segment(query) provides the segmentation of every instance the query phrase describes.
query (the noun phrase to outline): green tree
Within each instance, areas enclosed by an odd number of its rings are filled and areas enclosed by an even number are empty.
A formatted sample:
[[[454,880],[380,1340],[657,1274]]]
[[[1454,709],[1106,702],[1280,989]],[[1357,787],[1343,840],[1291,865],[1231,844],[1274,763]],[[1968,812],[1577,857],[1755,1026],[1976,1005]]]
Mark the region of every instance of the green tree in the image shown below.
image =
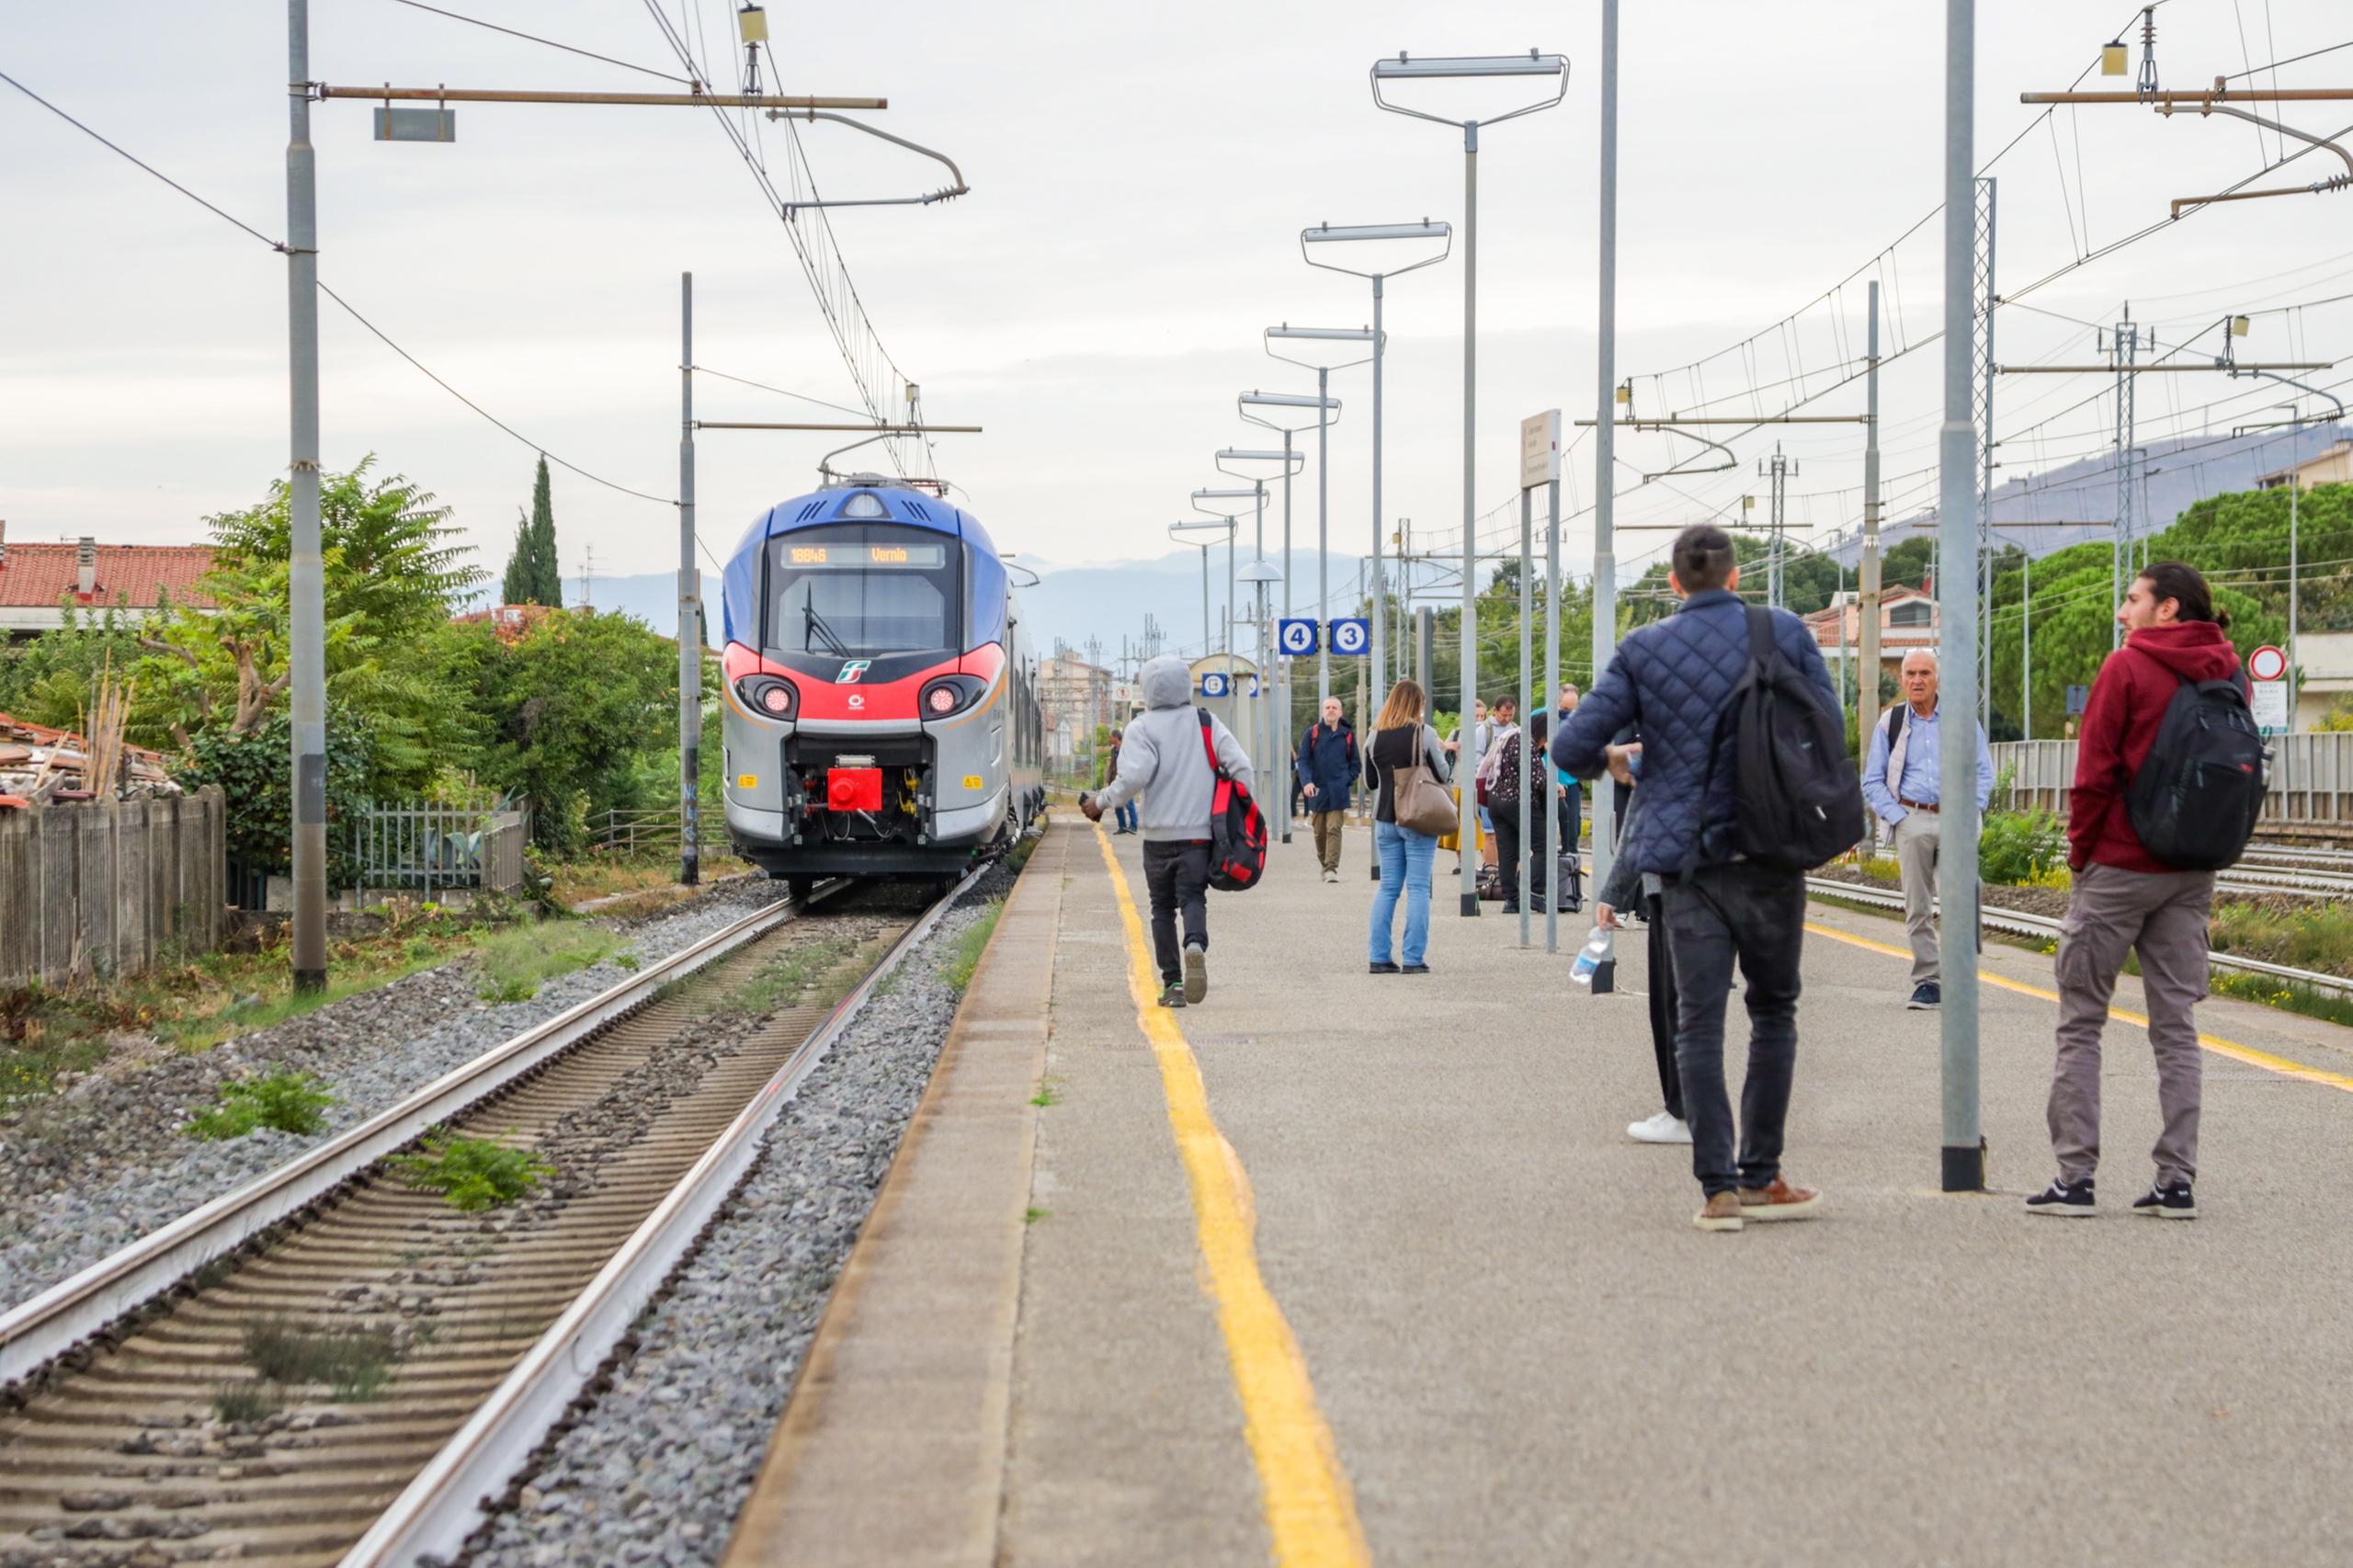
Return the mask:
[[[561,854],[578,849],[590,816],[643,803],[652,774],[640,762],[646,754],[667,752],[675,774],[676,645],[630,617],[583,610],[551,612],[511,642],[501,642],[487,627],[464,628],[475,645],[480,709],[485,737],[476,760],[481,776],[495,787],[529,795],[534,803],[534,835],[542,846]],[[710,735],[704,750],[714,751],[719,737]],[[714,812],[719,802],[711,798],[703,808]]]
[[[0,710],[34,723],[72,730],[81,730],[97,677],[109,669],[119,679],[131,675],[143,657],[139,636],[140,622],[119,605],[94,611],[67,599],[63,604],[63,624],[29,640],[0,648]],[[140,733],[138,715],[134,712],[131,729]],[[168,608],[168,599],[161,599],[158,608]]]
[[[543,454],[539,459],[534,478],[531,506],[528,515],[518,511],[516,539],[502,581],[502,602],[508,604],[537,604],[559,608],[563,603],[561,569],[552,513],[551,481],[547,460]]]

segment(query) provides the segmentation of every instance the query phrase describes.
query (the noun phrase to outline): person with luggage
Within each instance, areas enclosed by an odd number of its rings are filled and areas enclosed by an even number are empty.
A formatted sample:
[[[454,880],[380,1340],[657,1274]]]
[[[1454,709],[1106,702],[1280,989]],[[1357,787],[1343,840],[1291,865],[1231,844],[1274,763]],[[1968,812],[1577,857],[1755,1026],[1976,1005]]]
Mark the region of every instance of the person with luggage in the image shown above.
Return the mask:
[[[2067,830],[2074,882],[2055,963],[2061,1003],[2047,1120],[2060,1173],[2048,1188],[2026,1201],[2029,1213],[2063,1217],[2095,1215],[2102,1071],[2101,1039],[2116,982],[2128,951],[2138,953],[2150,1044],[2155,1059],[2162,1128],[2153,1151],[2154,1182],[2131,1210],[2155,1218],[2193,1219],[2202,1082],[2194,1005],[2207,994],[2209,922],[2216,870],[2236,860],[2252,834],[2264,792],[2264,750],[2247,708],[2246,681],[2207,581],[2189,565],[2166,561],[2144,567],[2133,580],[2116,618],[2128,635],[2097,673],[2083,718]]]
[[[1211,821],[1220,768],[1246,790],[1252,778],[1251,758],[1222,721],[1191,705],[1191,674],[1185,659],[1165,654],[1145,663],[1140,676],[1147,709],[1128,724],[1119,755],[1117,777],[1098,794],[1081,796],[1081,811],[1091,822],[1141,797],[1142,854],[1156,962],[1164,985],[1158,1002],[1166,1008],[1200,1003],[1207,994],[1206,949],[1209,944],[1206,899],[1211,875]]]
[[[1502,914],[1518,913],[1520,894],[1518,871],[1521,842],[1520,824],[1522,732],[1514,726],[1501,739],[1488,790],[1504,895]],[[1530,787],[1538,792],[1531,801],[1529,831],[1529,897],[1531,907],[1540,910],[1552,879],[1542,860],[1543,835],[1540,817],[1551,763],[1544,751],[1549,733],[1549,715],[1538,711],[1528,725],[1527,744],[1532,748]]]
[[[1657,1144],[1689,1144],[1693,1140],[1687,1121],[1676,1058],[1677,994],[1673,966],[1655,876],[1643,876],[1631,858],[1621,854],[1613,860],[1610,878],[1601,892],[1595,912],[1596,926],[1609,931],[1625,928],[1621,910],[1640,910],[1645,924],[1648,1018],[1664,1108],[1627,1126],[1628,1136],[1637,1142]],[[1627,801],[1627,821],[1637,821],[1641,806],[1637,773],[1642,747],[1637,737],[1611,744],[1608,765]]]
[[[1137,806],[1131,797],[1119,805],[1115,816],[1115,835],[1131,835],[1137,832]],[[1117,776],[1119,750],[1123,737],[1123,729],[1114,727],[1109,733],[1110,748],[1100,784],[1107,785]]]
[[[1930,649],[1915,648],[1902,660],[1900,679],[1905,701],[1892,707],[1884,722],[1874,726],[1860,784],[1865,800],[1891,833],[1905,902],[1905,916],[1913,957],[1907,1008],[1933,1010],[1941,1006],[1941,976],[1937,926],[1933,915],[1938,860],[1941,774],[1938,657]],[[1976,733],[1975,796],[1981,814],[1990,799],[1995,773],[1983,724],[1972,724]]]
[[[1324,882],[1336,883],[1345,816],[1352,801],[1352,787],[1360,767],[1357,739],[1338,697],[1326,696],[1322,701],[1320,719],[1302,736],[1298,750],[1301,787],[1312,814],[1314,841]]]
[[[1363,748],[1366,783],[1376,794],[1373,832],[1381,873],[1371,908],[1369,938],[1370,974],[1425,974],[1433,869],[1438,833],[1455,806],[1445,790],[1451,777],[1447,748],[1427,721],[1426,697],[1417,682],[1402,678],[1392,688],[1377,719],[1375,735]],[[1395,912],[1401,898],[1406,908],[1401,959],[1393,936]]]
[[[1703,1205],[1692,1222],[1703,1231],[1737,1232],[1747,1221],[1809,1218],[1820,1210],[1820,1194],[1790,1184],[1781,1172],[1784,1135],[1796,1051],[1805,899],[1804,871],[1787,863],[1819,852],[1819,840],[1850,827],[1860,837],[1860,795],[1842,745],[1836,694],[1813,637],[1793,614],[1743,604],[1731,537],[1710,523],[1685,528],[1672,544],[1670,586],[1682,602],[1673,615],[1634,630],[1552,743],[1553,761],[1585,779],[1609,766],[1611,741],[1630,723],[1642,731],[1643,812],[1631,823],[1620,854],[1641,872],[1657,876],[1677,995],[1676,1056]],[[1736,960],[1744,980],[1752,1036],[1738,1124],[1725,1090],[1722,1025]],[[1772,777],[1741,777],[1743,742],[1772,747]],[[1802,799],[1822,831],[1809,832],[1783,782],[1826,787]]]

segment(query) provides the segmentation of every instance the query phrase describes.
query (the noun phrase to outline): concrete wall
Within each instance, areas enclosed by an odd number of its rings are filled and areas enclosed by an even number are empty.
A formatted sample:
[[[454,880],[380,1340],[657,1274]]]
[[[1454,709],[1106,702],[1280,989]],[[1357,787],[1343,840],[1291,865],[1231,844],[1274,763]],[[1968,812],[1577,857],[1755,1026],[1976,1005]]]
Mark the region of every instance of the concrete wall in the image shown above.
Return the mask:
[[[225,926],[225,803],[216,786],[186,797],[49,805],[0,812],[0,983],[60,983],[76,976],[128,974],[150,969],[167,947],[182,954],[206,953],[220,944]]]

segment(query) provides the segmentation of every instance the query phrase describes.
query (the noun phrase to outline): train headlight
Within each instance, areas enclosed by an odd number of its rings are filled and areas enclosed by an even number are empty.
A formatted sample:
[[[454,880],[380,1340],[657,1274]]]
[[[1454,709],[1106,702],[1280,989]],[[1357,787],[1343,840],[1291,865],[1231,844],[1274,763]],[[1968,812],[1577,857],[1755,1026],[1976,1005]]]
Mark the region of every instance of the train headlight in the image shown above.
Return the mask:
[[[969,708],[983,696],[987,688],[985,683],[972,676],[958,674],[939,677],[926,684],[922,690],[919,700],[922,715],[926,719],[942,719]]]
[[[745,707],[754,714],[775,719],[790,719],[797,707],[797,692],[791,682],[773,675],[755,674],[737,682],[736,692]]]

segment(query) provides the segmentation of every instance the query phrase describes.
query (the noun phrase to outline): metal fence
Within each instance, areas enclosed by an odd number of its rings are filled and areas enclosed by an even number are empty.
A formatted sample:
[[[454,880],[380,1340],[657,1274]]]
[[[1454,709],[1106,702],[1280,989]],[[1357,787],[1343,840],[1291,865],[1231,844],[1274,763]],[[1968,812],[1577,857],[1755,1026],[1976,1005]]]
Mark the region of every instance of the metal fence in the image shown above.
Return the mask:
[[[2271,766],[2261,823],[2277,826],[2353,824],[2353,732],[2270,736]],[[2070,739],[1999,743],[1990,746],[1996,776],[2012,770],[2009,800],[2013,810],[2042,809],[2064,815],[2075,768],[2077,743]]]
[[[366,889],[429,892],[464,887],[511,894],[526,885],[524,851],[531,834],[529,804],[504,799],[493,801],[467,803],[427,802],[391,805],[371,802],[356,813],[352,825],[352,855],[358,886]]]
[[[642,809],[610,809],[587,820],[592,851],[615,858],[678,855],[682,837],[682,813],[678,806]],[[732,848],[722,812],[713,809],[714,802],[705,802],[699,813],[697,841],[699,852],[705,856],[727,852]]]

